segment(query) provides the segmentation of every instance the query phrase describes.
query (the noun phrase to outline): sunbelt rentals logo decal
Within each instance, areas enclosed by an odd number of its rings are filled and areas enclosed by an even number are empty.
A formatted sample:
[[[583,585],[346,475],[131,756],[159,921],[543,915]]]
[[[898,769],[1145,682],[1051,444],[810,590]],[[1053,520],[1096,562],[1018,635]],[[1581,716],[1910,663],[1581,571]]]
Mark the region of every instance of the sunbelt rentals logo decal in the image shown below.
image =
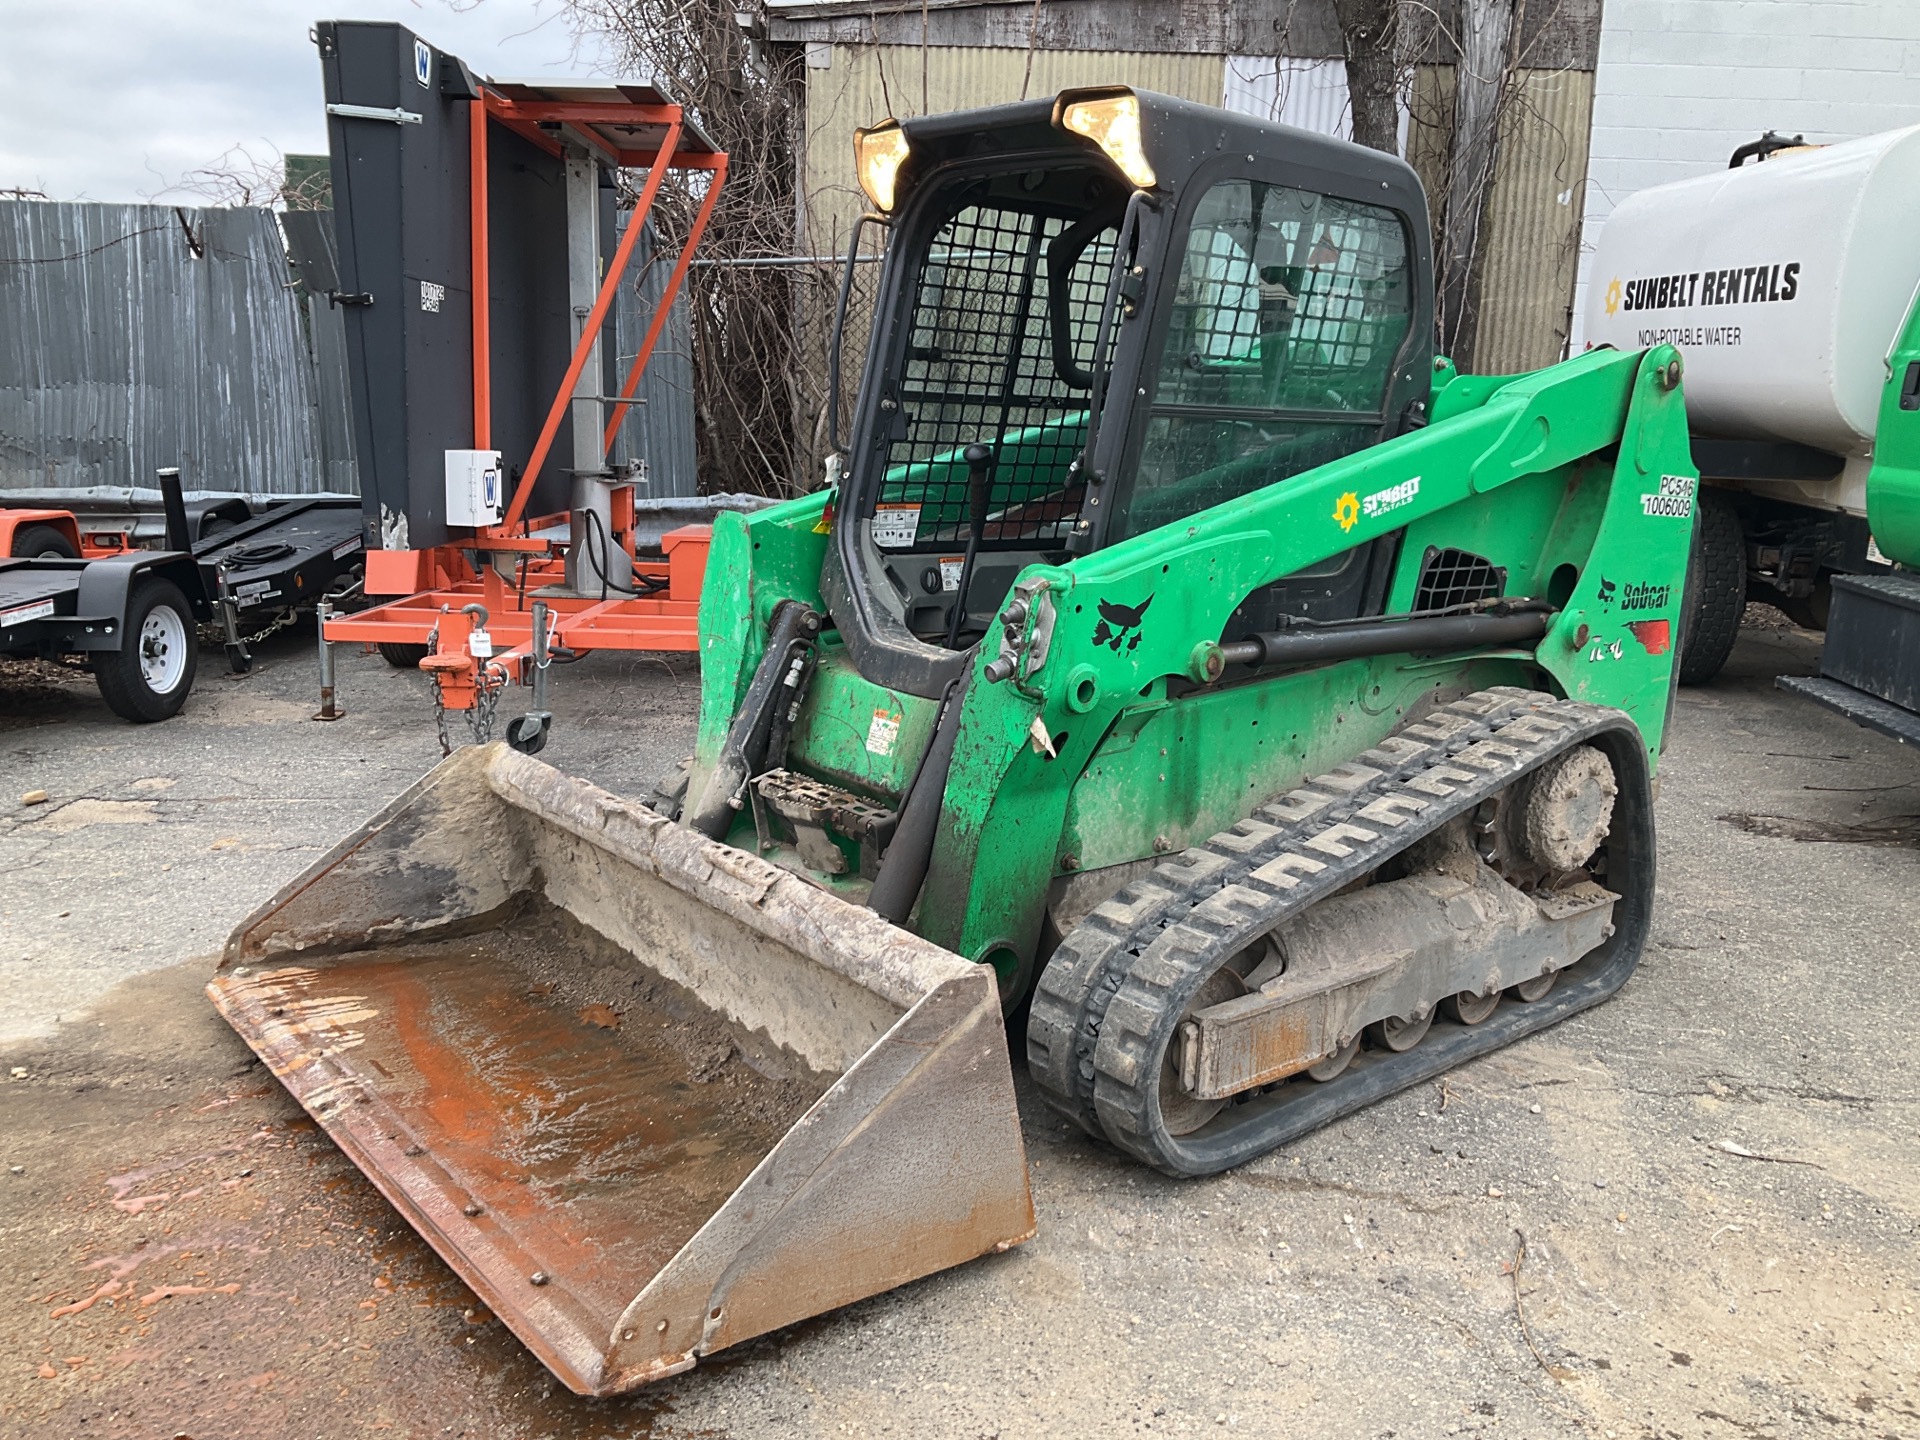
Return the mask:
[[[1356,491],[1348,491],[1338,496],[1332,517],[1344,533],[1350,531],[1363,515],[1370,519],[1377,518],[1411,503],[1419,493],[1421,477],[1415,476],[1390,487],[1362,497]]]
[[[1602,293],[1606,316],[1628,313],[1637,315],[1676,309],[1716,309],[1790,303],[1798,297],[1802,266],[1800,261],[1770,261],[1763,264],[1629,278],[1613,277]],[[1737,346],[1742,343],[1741,325],[1726,323],[1671,326],[1650,325],[1637,330],[1634,343],[1642,348],[1664,343],[1686,346]]]

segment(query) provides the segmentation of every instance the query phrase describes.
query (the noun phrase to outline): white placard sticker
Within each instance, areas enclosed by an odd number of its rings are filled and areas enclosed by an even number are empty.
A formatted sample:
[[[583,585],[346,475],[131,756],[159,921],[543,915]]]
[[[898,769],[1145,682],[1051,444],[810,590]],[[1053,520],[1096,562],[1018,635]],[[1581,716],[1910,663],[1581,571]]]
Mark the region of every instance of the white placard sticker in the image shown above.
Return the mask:
[[[1878,545],[1876,540],[1869,534],[1866,550],[1866,558],[1869,562],[1877,564],[1888,565],[1892,563]]]
[[[340,543],[331,552],[332,558],[339,559],[361,548],[363,541],[357,536]]]
[[[54,614],[56,606],[53,600],[49,599],[22,606],[0,613],[0,626],[13,626]]]
[[[883,708],[876,708],[873,712],[864,747],[872,754],[882,757],[891,756],[897,743],[902,716],[900,712],[892,712]]]
[[[1688,518],[1692,517],[1696,482],[1692,477],[1662,474],[1658,492],[1641,496],[1644,515],[1648,517],[1675,518]]]
[[[884,548],[901,548],[912,545],[916,537],[922,506],[917,503],[882,503],[878,505],[872,523],[872,534],[875,545]]]
[[[939,563],[942,591],[953,592],[960,588],[964,567],[964,556],[959,557],[941,557]]]

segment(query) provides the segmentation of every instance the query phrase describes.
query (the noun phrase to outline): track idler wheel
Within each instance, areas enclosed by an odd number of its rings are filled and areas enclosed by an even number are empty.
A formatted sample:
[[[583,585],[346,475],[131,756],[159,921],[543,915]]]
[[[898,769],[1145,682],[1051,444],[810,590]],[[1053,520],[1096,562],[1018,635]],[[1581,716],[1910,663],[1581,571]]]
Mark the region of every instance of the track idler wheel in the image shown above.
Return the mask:
[[[1448,1019],[1463,1025],[1478,1025],[1491,1016],[1500,1002],[1502,992],[1497,989],[1485,995],[1464,991],[1445,999],[1441,1005],[1441,1009]]]
[[[1312,1065],[1304,1072],[1311,1080],[1323,1083],[1331,1081],[1343,1074],[1360,1050],[1361,1038],[1357,1033],[1335,1052]]]
[[[1376,1046],[1397,1053],[1403,1053],[1417,1046],[1431,1029],[1434,1013],[1431,1007],[1423,1013],[1410,1017],[1388,1017],[1369,1027],[1369,1032]]]
[[[1168,1047],[1162,1061],[1159,1096],[1162,1119],[1169,1133],[1177,1136],[1193,1133],[1213,1119],[1230,1102],[1226,1099],[1200,1099],[1183,1087],[1180,1066],[1183,1047],[1177,1043]],[[1237,972],[1223,966],[1205,981],[1186,1010],[1188,1015],[1246,993],[1246,987]]]
[[[1508,993],[1521,1002],[1534,1003],[1544,998],[1554,987],[1558,972],[1550,971],[1531,980],[1510,987]]]

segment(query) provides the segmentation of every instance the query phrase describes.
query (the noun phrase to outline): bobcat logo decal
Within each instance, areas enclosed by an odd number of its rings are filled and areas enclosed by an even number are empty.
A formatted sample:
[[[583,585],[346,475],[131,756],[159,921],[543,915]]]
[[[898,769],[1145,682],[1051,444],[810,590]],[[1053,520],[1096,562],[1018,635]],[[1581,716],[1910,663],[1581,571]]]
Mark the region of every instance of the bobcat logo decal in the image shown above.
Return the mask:
[[[1103,600],[1098,602],[1099,619],[1092,637],[1092,644],[1106,646],[1115,653],[1135,650],[1141,641],[1139,626],[1154,597],[1150,595],[1137,606],[1126,606]]]

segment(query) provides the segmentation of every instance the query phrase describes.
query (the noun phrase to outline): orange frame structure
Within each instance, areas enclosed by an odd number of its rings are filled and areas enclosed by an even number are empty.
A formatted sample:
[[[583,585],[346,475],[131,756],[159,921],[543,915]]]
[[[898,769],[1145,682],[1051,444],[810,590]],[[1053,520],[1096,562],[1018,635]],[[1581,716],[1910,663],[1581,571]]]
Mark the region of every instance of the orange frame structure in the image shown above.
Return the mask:
[[[639,349],[611,409],[600,445],[603,462],[632,401],[725,183],[728,156],[715,150],[682,148],[690,125],[678,104],[514,97],[487,83],[471,107],[470,144],[473,449],[491,450],[488,122],[494,119],[555,156],[563,152],[549,127],[561,126],[612,165],[648,171],[627,227],[610,261],[527,464],[498,526],[480,528],[469,538],[426,550],[374,550],[367,552],[365,591],[402,598],[324,621],[325,640],[427,646],[437,652],[423,662],[448,709],[471,709],[480,684],[528,680],[535,661],[532,605],[537,601],[548,610],[550,648],[579,654],[598,649],[693,651],[697,649],[697,613],[711,527],[689,525],[664,536],[664,561],[632,563],[633,577],[648,593],[601,598],[537,592],[564,581],[564,543],[533,533],[567,523],[567,514],[528,517],[528,504],[667,170],[707,170],[712,176]],[[631,488],[616,488],[610,547],[633,561]],[[662,132],[655,150],[626,149],[620,138],[641,129]],[[470,630],[483,628],[471,606],[483,607],[491,647],[468,644]]]

